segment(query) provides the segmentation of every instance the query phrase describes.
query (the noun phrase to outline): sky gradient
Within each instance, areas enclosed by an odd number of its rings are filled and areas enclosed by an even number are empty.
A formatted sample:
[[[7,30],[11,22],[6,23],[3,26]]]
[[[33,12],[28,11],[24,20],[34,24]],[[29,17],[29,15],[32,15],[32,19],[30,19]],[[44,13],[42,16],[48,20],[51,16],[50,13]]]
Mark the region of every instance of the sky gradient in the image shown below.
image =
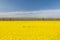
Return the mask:
[[[43,18],[47,17],[45,18],[50,17],[53,18],[53,16],[56,18],[60,17],[60,0],[0,0],[0,14],[1,18],[3,15],[4,17],[7,16],[7,17],[10,16],[14,17],[12,16],[17,17],[15,16],[20,17],[27,17],[25,16],[29,17],[27,16],[32,17],[40,17],[38,18],[45,17]],[[19,15],[18,16],[18,14],[19,14]],[[21,16],[21,14],[22,14],[22,15]],[[42,14],[42,15],[41,16],[41,14]],[[56,16],[56,14],[57,14],[57,15]],[[51,16],[49,16],[49,15],[50,15]]]
[[[0,0],[0,11],[30,11],[41,10],[54,9],[60,9],[60,0]]]

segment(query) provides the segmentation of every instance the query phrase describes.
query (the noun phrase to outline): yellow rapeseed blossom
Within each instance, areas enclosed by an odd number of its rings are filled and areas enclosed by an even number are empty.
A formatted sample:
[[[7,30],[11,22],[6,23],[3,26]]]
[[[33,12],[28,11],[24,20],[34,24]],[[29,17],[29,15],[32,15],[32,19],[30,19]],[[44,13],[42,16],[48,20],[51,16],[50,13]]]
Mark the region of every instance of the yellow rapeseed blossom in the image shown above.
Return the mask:
[[[60,21],[0,21],[0,40],[60,40]]]

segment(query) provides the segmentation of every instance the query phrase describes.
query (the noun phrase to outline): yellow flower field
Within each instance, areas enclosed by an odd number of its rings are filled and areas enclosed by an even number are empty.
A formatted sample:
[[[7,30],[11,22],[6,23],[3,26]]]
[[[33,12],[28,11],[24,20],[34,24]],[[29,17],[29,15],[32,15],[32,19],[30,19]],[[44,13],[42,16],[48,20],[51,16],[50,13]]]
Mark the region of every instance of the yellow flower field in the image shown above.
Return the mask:
[[[0,40],[60,40],[60,21],[0,21]]]

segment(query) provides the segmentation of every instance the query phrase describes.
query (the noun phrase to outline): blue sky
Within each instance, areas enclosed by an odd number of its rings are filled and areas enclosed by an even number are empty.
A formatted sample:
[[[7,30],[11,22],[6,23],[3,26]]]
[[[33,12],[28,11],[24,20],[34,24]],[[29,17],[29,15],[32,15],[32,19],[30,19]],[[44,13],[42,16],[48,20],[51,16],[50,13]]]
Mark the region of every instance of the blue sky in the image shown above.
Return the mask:
[[[0,17],[33,17],[38,18],[36,17],[41,18],[60,18],[60,0],[0,0]]]
[[[60,9],[60,0],[0,0],[0,11],[29,11],[40,10],[53,9]]]

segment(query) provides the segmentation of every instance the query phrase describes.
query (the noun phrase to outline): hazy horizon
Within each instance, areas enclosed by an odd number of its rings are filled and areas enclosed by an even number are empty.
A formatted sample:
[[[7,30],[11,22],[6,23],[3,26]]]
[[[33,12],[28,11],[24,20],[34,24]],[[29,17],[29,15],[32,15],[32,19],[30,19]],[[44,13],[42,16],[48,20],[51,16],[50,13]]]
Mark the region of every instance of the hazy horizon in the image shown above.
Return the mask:
[[[8,18],[6,17],[11,18],[17,18],[15,17],[20,18],[60,18],[60,0],[0,0],[0,18],[6,18],[4,17]]]

